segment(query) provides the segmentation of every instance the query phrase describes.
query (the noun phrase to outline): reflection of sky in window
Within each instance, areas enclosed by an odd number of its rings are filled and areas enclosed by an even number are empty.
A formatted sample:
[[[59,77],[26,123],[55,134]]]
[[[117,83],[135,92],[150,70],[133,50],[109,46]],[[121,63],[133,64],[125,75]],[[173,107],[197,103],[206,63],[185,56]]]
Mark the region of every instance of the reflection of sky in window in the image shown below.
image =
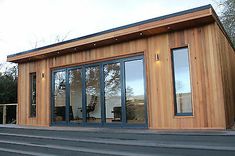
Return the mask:
[[[131,87],[133,90],[134,96],[139,95],[144,95],[143,83],[143,79],[137,79],[139,80],[132,81],[127,83],[127,87]]]
[[[143,79],[143,61],[141,60],[137,60],[133,61],[130,61],[125,63],[125,68],[126,82],[126,86],[131,88],[134,90],[132,90],[134,94],[132,95],[144,95],[144,91],[143,84],[144,84]]]
[[[174,59],[174,71],[175,77],[176,93],[186,93],[191,92],[190,78],[189,63],[188,54],[188,50],[187,48],[183,48],[181,49],[177,49],[173,51]]]

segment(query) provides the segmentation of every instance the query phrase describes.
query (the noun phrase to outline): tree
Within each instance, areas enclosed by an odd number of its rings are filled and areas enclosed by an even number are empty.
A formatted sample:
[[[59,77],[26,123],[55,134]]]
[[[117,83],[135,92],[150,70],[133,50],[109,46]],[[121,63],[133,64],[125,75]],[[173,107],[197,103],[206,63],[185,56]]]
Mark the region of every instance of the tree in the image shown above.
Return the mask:
[[[235,0],[224,0],[220,2],[223,7],[220,18],[222,23],[232,42],[234,47],[235,47]]]
[[[53,44],[65,41],[68,37],[70,33],[70,32],[65,33],[67,34],[61,35],[62,34],[58,35],[55,36],[53,41],[48,41],[42,38],[40,39],[37,38],[32,42],[29,43],[32,45],[32,48],[40,48],[38,47],[43,46],[49,43]]]
[[[120,79],[121,75],[120,70],[120,64],[118,63],[112,63],[114,64],[109,64],[104,66],[104,71],[105,87],[105,91],[106,97],[119,96],[121,88],[120,83],[121,80]]]
[[[0,72],[0,103],[17,103],[17,67],[15,64],[15,66],[7,68],[6,68],[4,72]]]

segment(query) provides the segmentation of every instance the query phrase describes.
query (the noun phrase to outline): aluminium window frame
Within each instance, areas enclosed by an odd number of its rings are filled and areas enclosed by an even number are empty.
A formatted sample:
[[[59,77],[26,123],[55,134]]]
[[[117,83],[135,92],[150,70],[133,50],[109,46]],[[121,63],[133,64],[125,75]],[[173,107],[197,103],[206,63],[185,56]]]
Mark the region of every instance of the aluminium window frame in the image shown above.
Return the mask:
[[[174,116],[185,116],[192,117],[194,116],[193,109],[194,111],[193,106],[194,106],[193,103],[193,98],[192,94],[193,96],[192,89],[192,79],[191,68],[190,53],[190,49],[188,44],[187,46],[175,47],[170,49],[171,60],[172,76],[173,91],[174,107]],[[174,54],[173,55],[174,51],[174,50],[178,50],[181,49],[187,49],[188,55],[189,72],[190,80],[190,85],[191,97],[191,101],[190,99],[192,109],[191,112],[182,113],[178,113],[177,110],[177,103],[176,90],[175,73],[175,69]]]
[[[63,126],[85,126],[90,127],[88,126],[105,127],[122,127],[129,128],[127,127],[147,128],[148,126],[147,104],[146,85],[146,80],[145,61],[143,53],[135,56],[133,56],[108,60],[103,61],[95,63],[80,64],[80,65],[60,67],[61,68],[53,69],[51,71],[51,121],[50,125]],[[69,104],[70,97],[69,90],[67,91],[66,89],[66,121],[60,122],[55,122],[53,121],[54,115],[54,95],[53,97],[54,91],[54,86],[55,74],[56,72],[65,71],[66,75],[66,87],[70,88],[69,83],[69,70],[73,70],[71,69],[82,69],[82,94],[83,98],[82,98],[83,118],[83,122],[73,123],[69,122],[69,118],[67,117],[69,113],[69,108],[70,102]],[[140,60],[140,58],[143,62],[143,81],[144,81],[143,85],[145,91],[144,92],[144,104],[145,102],[144,108],[145,122],[143,123],[127,123],[126,118],[125,96],[125,62],[137,60]],[[103,67],[107,64],[113,63],[117,63],[119,62],[120,63],[121,81],[121,101],[123,117],[121,122],[119,123],[106,123],[105,120],[106,116],[105,111],[105,102],[104,104],[105,99],[104,92],[104,80],[103,82],[104,76]],[[101,122],[97,123],[92,123],[86,122],[86,111],[85,107],[86,103],[86,84],[85,77],[86,79],[85,71],[86,73],[86,68],[91,67],[96,67],[94,66],[99,66],[100,74],[100,94],[101,116]]]
[[[30,92],[28,93],[30,93],[29,100],[30,98],[29,103],[30,101],[29,106],[29,118],[36,118],[37,116],[37,76],[36,72],[33,72],[29,73],[29,85],[30,83],[29,88]],[[35,76],[36,77],[35,80],[35,95],[36,93],[35,97],[36,95],[35,100],[35,113],[32,112],[33,100],[33,94],[32,96],[33,92],[33,79],[34,81],[33,77]]]

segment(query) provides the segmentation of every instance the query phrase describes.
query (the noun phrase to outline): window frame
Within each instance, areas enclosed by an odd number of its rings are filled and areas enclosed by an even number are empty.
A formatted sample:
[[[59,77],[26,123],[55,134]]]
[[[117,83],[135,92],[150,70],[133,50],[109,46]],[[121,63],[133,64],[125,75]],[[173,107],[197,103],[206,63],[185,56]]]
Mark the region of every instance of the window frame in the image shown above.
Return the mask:
[[[174,105],[174,116],[178,117],[182,116],[183,117],[193,117],[194,115],[194,110],[193,99],[192,82],[191,64],[190,55],[190,50],[189,45],[185,45],[187,46],[175,47],[170,49],[171,58],[172,72],[172,79],[173,89]],[[174,51],[174,50],[178,50],[181,49],[187,49],[188,55],[189,74],[190,84],[191,98],[190,102],[191,100],[191,105],[192,109],[191,112],[182,113],[178,113],[177,110],[177,100],[176,91],[175,74],[175,68],[174,53],[173,55]]]
[[[135,55],[119,57],[117,58],[111,58],[106,60],[100,60],[96,62],[87,62],[79,64],[75,64],[70,66],[64,66],[55,68],[51,68],[51,100],[50,98],[51,104],[51,120],[50,125],[55,126],[53,125],[81,126],[94,126],[101,127],[99,126],[106,127],[132,127],[147,128],[148,126],[148,115],[147,111],[148,103],[147,105],[146,84],[146,74],[145,67],[146,69],[144,54],[143,52],[142,52]],[[125,93],[124,84],[124,78],[121,81],[121,99],[123,115],[122,122],[118,123],[111,123],[105,122],[105,118],[106,116],[105,112],[104,97],[104,81],[102,81],[104,77],[103,68],[106,65],[110,63],[120,63],[121,77],[124,77],[124,62],[129,61],[139,60],[139,59],[143,60],[143,64],[144,94],[144,108],[145,122],[143,123],[126,123],[126,118],[125,109],[124,100],[125,102],[125,97],[124,91]],[[54,115],[54,102],[53,98],[54,90],[54,83],[55,77],[54,75],[56,72],[64,70],[67,76],[69,74],[67,73],[70,69],[74,69],[75,68],[81,68],[82,70],[82,82],[83,101],[83,122],[79,123],[63,122],[55,122],[53,121]],[[85,77],[86,68],[89,67],[93,67],[95,66],[99,66],[100,72],[100,87],[101,115],[101,122],[97,123],[92,123],[86,122],[86,111],[85,107],[86,103],[86,84],[85,80],[86,76]],[[67,99],[66,105],[68,105],[69,107],[69,102]],[[68,100],[69,98],[69,93],[67,96]]]
[[[55,89],[55,74],[58,72],[63,72],[67,73],[67,71],[69,69],[57,69],[52,72],[51,73],[51,77],[53,81],[51,81],[51,98],[50,96],[52,105],[51,110],[51,122],[56,122],[54,121],[55,119],[55,114],[54,116],[55,107],[54,109],[55,105],[54,99],[55,97],[55,93],[54,95]],[[68,99],[67,94],[67,90],[66,92],[65,102],[65,106],[67,105],[67,101]],[[67,78],[68,80],[68,75],[66,74],[65,78],[66,82],[65,84],[66,84],[66,88],[68,84],[67,83],[68,83]],[[67,119],[66,115],[65,117],[65,121],[61,121],[62,124],[61,125],[65,124]],[[67,107],[65,110],[65,115],[68,110]]]
[[[29,103],[30,101],[29,108],[29,117],[32,118],[36,118],[37,116],[37,76],[36,72],[33,72],[29,74],[30,82],[29,80],[30,84],[30,88],[29,86],[30,92],[29,92],[30,94],[29,99],[30,97]],[[32,108],[33,104],[33,79],[34,81],[33,77],[35,76],[36,77],[35,80],[35,95],[36,93],[35,98],[35,112],[34,114],[32,110],[33,106]]]

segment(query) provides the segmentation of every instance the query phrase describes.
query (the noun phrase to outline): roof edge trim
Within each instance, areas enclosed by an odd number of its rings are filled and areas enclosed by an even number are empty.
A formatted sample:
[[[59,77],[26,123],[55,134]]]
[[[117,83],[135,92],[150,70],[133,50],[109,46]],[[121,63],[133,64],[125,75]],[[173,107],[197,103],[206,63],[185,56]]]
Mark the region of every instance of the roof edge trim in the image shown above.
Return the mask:
[[[213,9],[212,5],[210,4],[199,7],[190,9],[178,12],[153,18],[126,25],[110,29],[106,30],[91,34],[83,36],[77,38],[71,39],[64,41],[48,45],[37,48],[36,48],[29,50],[20,52],[13,54],[7,56],[7,58],[9,58],[25,54],[30,53],[36,52],[36,51],[53,47],[77,41],[93,37],[105,34],[116,31],[125,29],[136,26],[162,20],[169,18],[170,18],[186,14],[207,9]]]

